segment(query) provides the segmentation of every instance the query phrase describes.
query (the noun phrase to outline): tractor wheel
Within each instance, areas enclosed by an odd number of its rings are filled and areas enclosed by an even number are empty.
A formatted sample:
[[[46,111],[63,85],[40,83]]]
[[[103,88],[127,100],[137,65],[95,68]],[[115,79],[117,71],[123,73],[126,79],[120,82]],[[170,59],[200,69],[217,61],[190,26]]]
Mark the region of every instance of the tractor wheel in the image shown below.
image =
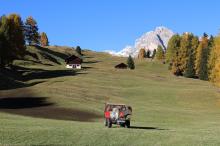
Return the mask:
[[[125,126],[125,128],[130,128],[130,121],[128,121],[130,120],[126,121]]]
[[[112,127],[112,124],[110,120],[108,118],[107,123],[107,127],[110,128]]]

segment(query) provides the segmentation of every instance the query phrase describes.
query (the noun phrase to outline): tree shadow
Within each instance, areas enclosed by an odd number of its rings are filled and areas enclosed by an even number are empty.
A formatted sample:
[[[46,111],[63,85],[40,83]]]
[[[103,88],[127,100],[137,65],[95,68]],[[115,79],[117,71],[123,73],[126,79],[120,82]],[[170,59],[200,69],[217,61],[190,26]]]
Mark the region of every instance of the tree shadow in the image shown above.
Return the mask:
[[[55,103],[49,102],[47,97],[8,97],[6,98],[0,98],[0,112],[2,112],[19,115],[32,117],[37,118],[53,119],[60,120],[69,120],[73,121],[90,122],[94,121],[94,119],[100,118],[103,116],[98,114],[87,111],[76,109],[59,107],[55,106]]]
[[[30,56],[35,59],[38,60],[39,59],[36,53],[33,53],[27,50],[25,52],[26,55]]]
[[[28,68],[20,66],[11,66],[11,68],[13,72],[17,72],[21,73],[31,71],[45,71],[43,69],[33,68]],[[9,68],[8,70],[10,71]]]
[[[95,67],[88,67],[84,66],[81,68],[85,70],[90,69]]]
[[[41,70],[43,71],[38,71],[30,72],[23,76],[23,81],[27,81],[35,79],[46,79],[59,77],[68,76],[73,76],[81,73],[76,73],[76,71],[72,70]]]
[[[38,49],[42,51],[44,51],[48,53],[63,59],[64,60],[69,56],[63,53],[53,51],[47,48],[44,48],[40,46],[36,46],[37,48]]]
[[[47,79],[59,77],[69,76],[73,76],[83,74],[87,74],[87,73],[74,70],[49,70],[37,69],[33,69],[17,66],[13,66],[12,69],[7,68],[5,69],[1,69],[0,72],[0,90],[14,89],[18,88],[34,86],[34,85],[45,82],[46,81],[38,81],[30,83],[26,83],[26,81],[28,81],[36,79]]]
[[[9,97],[7,98],[1,98],[0,101],[0,109],[20,109],[31,108],[45,106],[49,106],[54,104],[52,103],[47,102],[47,98],[45,97]]]
[[[135,126],[130,126],[130,129],[136,129],[149,130],[169,130],[167,129],[163,129],[156,127],[149,127]]]
[[[95,57],[89,56],[85,56],[82,58],[93,58]]]
[[[83,63],[88,64],[93,64],[98,63],[103,61],[83,61]]]
[[[48,54],[40,52],[39,52],[41,55],[42,56],[46,59],[59,65],[61,65],[61,63],[57,61],[57,59]]]
[[[42,63],[41,61],[37,61],[26,59],[23,61],[28,61],[34,63],[35,64],[39,64],[47,66],[54,66],[54,65],[46,63]]]

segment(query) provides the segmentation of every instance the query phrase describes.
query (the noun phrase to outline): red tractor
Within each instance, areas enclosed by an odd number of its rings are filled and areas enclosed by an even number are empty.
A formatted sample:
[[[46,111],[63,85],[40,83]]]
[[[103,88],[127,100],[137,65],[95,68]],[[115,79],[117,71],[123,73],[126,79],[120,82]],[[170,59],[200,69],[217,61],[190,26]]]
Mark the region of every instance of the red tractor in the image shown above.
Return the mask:
[[[106,127],[111,128],[113,123],[114,124],[115,124],[119,125],[123,127],[130,128],[130,120],[132,113],[132,108],[129,106],[124,105],[126,104],[118,104],[106,103],[105,106],[104,114],[105,118],[105,126],[108,126]]]

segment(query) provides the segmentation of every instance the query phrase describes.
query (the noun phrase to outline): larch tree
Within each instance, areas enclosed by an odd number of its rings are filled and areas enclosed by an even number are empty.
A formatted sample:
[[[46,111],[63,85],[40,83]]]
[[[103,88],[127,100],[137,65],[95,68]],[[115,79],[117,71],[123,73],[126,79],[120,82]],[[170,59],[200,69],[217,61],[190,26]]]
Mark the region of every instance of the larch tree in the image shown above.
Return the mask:
[[[6,65],[10,65],[13,61],[15,59],[21,59],[25,54],[25,48],[26,50],[24,37],[23,30],[23,21],[22,21],[20,16],[16,14],[12,14],[8,16],[2,16],[0,19],[0,65],[1,67],[5,67]]]
[[[156,55],[156,59],[159,60],[163,60],[164,58],[164,51],[162,47],[162,46],[159,45],[157,49]]]
[[[168,63],[172,63],[173,58],[176,54],[177,50],[179,50],[180,46],[180,42],[181,38],[177,33],[176,35],[172,36],[168,43],[168,44],[165,56],[166,58],[166,62]]]
[[[209,42],[208,37],[205,33],[201,40],[197,49],[196,56],[195,65],[196,73],[199,78],[199,79],[204,80],[208,80],[208,62],[209,50],[209,46],[208,48]]]
[[[13,51],[11,52],[13,57],[16,58],[22,58],[25,54],[26,47],[25,44],[24,28],[24,26],[23,22],[21,18],[18,14],[11,14],[7,17],[9,21],[9,27],[10,43],[11,47],[12,45]]]
[[[216,38],[215,36],[213,48],[210,55],[210,60],[208,61],[213,61],[211,62],[213,67],[212,68],[210,72],[210,80],[218,86],[220,86],[220,33]]]
[[[215,39],[212,35],[209,40],[209,45],[208,43],[209,50],[208,65],[208,76],[210,81],[211,79],[211,73],[214,67],[216,59],[216,53],[214,52],[215,48],[214,50],[215,46],[214,39],[215,41]]]
[[[196,48],[198,47],[199,41],[198,37],[197,37],[193,35],[192,34],[189,38],[190,43],[190,47],[187,50],[187,54],[186,67],[185,71],[183,73],[184,76],[190,78],[194,78],[196,74],[195,71],[195,62]]]
[[[181,76],[182,75],[181,66],[180,59],[181,61],[181,56],[179,55],[180,51],[180,49],[179,47],[177,51],[176,51],[172,60],[172,64],[173,65],[169,66],[171,70],[172,73],[177,76]]]
[[[46,33],[44,32],[42,32],[40,36],[40,40],[41,46],[49,46],[49,41]]]
[[[13,56],[11,54],[13,51],[12,45],[9,43],[11,43],[10,40],[10,24],[8,18],[6,16],[2,16],[0,19],[0,66],[1,68],[6,67],[4,66],[12,62],[13,60]]]
[[[138,59],[144,59],[146,56],[146,52],[144,48],[140,49],[138,56]]]
[[[27,41],[29,45],[35,45],[37,44],[38,46],[39,42],[39,37],[40,39],[39,35],[37,22],[35,21],[33,17],[29,16],[26,20],[25,25],[25,35],[26,41]]]
[[[193,33],[184,33],[181,38],[180,44],[180,48],[178,53],[179,61],[178,59],[179,63],[179,68],[181,73],[179,73],[183,75],[187,74],[185,72],[187,68],[188,63],[189,64],[188,60],[189,62],[189,56],[190,58],[189,53],[190,55],[191,51],[189,51],[191,47],[191,40],[193,35],[191,34]]]

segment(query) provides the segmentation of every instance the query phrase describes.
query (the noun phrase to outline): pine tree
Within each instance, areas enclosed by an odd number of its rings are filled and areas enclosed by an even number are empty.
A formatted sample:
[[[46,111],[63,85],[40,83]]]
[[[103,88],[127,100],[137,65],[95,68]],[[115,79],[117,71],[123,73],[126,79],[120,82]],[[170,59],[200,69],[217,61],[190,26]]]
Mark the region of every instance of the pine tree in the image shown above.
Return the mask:
[[[37,46],[39,43],[39,36],[37,23],[33,18],[33,16],[32,18],[31,16],[27,18],[25,24],[25,36],[26,40],[29,44],[30,45],[36,44]]]
[[[76,48],[76,52],[80,55],[82,55],[82,50],[80,46],[77,46]]]
[[[144,48],[140,49],[138,56],[138,59],[144,59],[146,56],[146,52]]]
[[[157,50],[155,49],[154,48],[152,55],[152,59],[154,59],[156,55]]]
[[[128,68],[133,69],[131,70],[135,69],[135,65],[132,57],[131,58],[130,54],[127,60],[127,62]]]
[[[209,43],[208,37],[204,32],[204,35],[197,49],[196,56],[195,65],[196,73],[199,78],[199,79],[204,80],[208,80],[208,61],[209,49],[208,44],[209,46],[208,42]]]
[[[159,60],[163,60],[164,58],[164,52],[162,46],[159,45],[157,49],[156,55],[156,59]]]
[[[150,50],[148,49],[146,53],[146,58],[150,58],[150,54],[151,54]]]
[[[49,43],[47,35],[45,32],[42,32],[40,38],[41,47],[42,46],[49,46]]]
[[[166,62],[168,63],[172,63],[173,58],[176,54],[177,50],[179,50],[180,46],[180,42],[181,38],[177,33],[176,35],[172,36],[168,43],[166,54]]]

